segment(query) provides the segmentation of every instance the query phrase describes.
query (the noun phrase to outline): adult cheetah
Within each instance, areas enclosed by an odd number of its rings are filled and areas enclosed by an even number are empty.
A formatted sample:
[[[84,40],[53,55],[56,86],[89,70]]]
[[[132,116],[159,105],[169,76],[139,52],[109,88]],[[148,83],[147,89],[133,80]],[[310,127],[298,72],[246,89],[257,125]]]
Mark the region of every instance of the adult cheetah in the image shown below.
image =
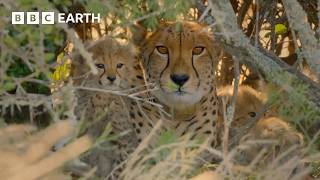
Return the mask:
[[[141,26],[137,26],[133,38],[135,42],[140,48],[142,59],[146,73],[146,78],[148,82],[154,84],[156,90],[151,91],[151,95],[156,103],[163,105],[164,110],[172,116],[168,116],[157,109],[148,105],[134,102],[131,104],[130,115],[139,141],[146,137],[154,126],[160,119],[164,121],[163,128],[174,130],[178,137],[187,135],[192,139],[200,137],[207,138],[210,143],[213,147],[217,145],[217,134],[216,125],[219,102],[216,91],[215,76],[215,69],[220,50],[219,46],[207,27],[195,22],[165,22],[161,23],[155,32],[149,32]]]

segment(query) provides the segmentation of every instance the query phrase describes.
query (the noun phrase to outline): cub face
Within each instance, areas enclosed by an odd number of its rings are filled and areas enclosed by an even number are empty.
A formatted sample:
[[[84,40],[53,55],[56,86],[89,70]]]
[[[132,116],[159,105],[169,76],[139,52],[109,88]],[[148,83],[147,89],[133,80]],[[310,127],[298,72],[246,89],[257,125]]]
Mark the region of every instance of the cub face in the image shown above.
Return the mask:
[[[87,80],[89,85],[97,86],[104,89],[114,90],[118,90],[122,88],[128,88],[129,84],[128,85],[128,80],[130,76],[130,73],[133,73],[135,65],[138,64],[138,60],[136,58],[134,48],[128,45],[122,45],[114,39],[108,38],[107,37],[103,39],[96,42],[92,42],[92,45],[88,44],[88,51],[92,54],[92,58],[97,69],[99,73],[95,74],[90,74]],[[84,60],[81,56],[81,64],[85,64]],[[89,70],[87,66],[78,68],[85,68],[83,69]]]
[[[232,123],[233,126],[240,127],[247,124],[248,122],[251,118],[255,118],[258,114],[264,111],[265,106],[267,99],[266,95],[264,93],[256,91],[256,90],[248,86],[246,86],[242,85],[238,87],[238,92],[236,102],[234,115],[234,119]],[[218,96],[221,97],[225,97],[226,99],[226,105],[229,106],[231,102],[231,100],[233,96],[233,86],[227,86],[218,89]],[[222,112],[222,110],[219,111]],[[222,113],[221,116],[222,118]]]
[[[145,42],[142,46],[144,62],[145,67],[149,81],[155,84],[159,90],[154,92],[154,95],[163,103],[170,107],[181,108],[193,105],[200,101],[202,97],[209,93],[214,88],[214,77],[215,63],[217,59],[219,51],[211,35],[206,31],[205,27],[193,22],[183,22],[179,23],[167,23],[161,24],[157,30],[146,37]]]

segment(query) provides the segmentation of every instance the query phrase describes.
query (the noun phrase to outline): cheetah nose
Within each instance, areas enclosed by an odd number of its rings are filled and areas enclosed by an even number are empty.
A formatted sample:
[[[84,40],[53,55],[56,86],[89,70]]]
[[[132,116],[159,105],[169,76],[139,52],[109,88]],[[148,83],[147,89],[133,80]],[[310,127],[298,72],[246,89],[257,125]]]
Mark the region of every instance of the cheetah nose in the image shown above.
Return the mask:
[[[107,78],[110,82],[114,82],[116,80],[116,76],[107,76]]]
[[[189,77],[188,75],[182,74],[172,74],[174,75],[170,75],[171,80],[176,84],[180,86],[182,86],[188,81]]]

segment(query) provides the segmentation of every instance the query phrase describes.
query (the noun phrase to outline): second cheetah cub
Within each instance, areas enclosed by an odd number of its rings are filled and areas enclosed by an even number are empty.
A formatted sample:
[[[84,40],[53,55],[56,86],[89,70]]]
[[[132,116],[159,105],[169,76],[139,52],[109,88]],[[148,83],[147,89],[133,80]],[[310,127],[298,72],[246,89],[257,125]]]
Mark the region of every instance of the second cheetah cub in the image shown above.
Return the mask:
[[[296,145],[299,147],[303,145],[303,136],[298,132],[288,123],[277,117],[272,117],[272,113],[264,114],[266,108],[265,105],[267,100],[266,95],[253,89],[253,88],[246,86],[239,86],[235,108],[234,119],[229,128],[230,134],[231,142],[240,143],[241,144],[250,141],[273,140],[277,142],[270,144],[254,144],[243,151],[238,160],[242,163],[250,163],[259,153],[262,149],[267,148],[268,152],[266,156],[264,156],[265,160],[270,160],[277,155],[283,153],[292,146]],[[219,90],[218,93],[221,98],[225,97],[227,107],[230,103],[233,95],[233,87],[228,86]],[[286,157],[291,157],[297,152],[289,154],[291,155]],[[252,118],[258,118],[256,119],[252,121]],[[277,149],[273,149],[273,147],[277,147]],[[219,121],[223,123],[223,120]],[[251,125],[248,123],[254,123]]]
[[[252,118],[256,118],[260,113],[264,113],[266,101],[267,100],[266,95],[260,92],[259,92],[248,86],[239,86],[238,91],[235,108],[234,117],[234,118],[231,124],[230,131],[230,136],[231,138],[235,136],[236,135],[238,131],[245,131],[249,130],[247,128],[248,124]],[[231,104],[231,100],[233,96],[233,86],[228,86],[218,89],[218,96],[225,99],[225,103],[227,107]],[[219,123],[222,124],[223,122],[222,107],[220,107],[220,112]]]
[[[290,124],[281,119],[277,117],[267,117],[259,120],[255,126],[240,140],[240,144],[247,144],[248,146],[243,150],[239,160],[242,163],[247,164],[255,160],[259,153],[263,153],[263,156],[260,155],[259,164],[263,164],[266,162],[275,162],[282,163],[286,162],[295,156],[299,156],[300,150],[304,143],[303,135],[295,130]]]

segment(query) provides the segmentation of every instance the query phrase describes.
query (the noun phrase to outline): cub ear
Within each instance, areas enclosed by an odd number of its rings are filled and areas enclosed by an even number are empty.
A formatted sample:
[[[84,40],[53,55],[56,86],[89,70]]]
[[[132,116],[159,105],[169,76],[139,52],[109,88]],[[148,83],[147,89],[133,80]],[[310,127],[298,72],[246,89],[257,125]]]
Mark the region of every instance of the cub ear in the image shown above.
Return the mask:
[[[145,43],[148,32],[146,28],[139,24],[133,24],[135,25],[131,25],[130,28],[129,33],[130,31],[131,40],[136,46],[140,47]]]

